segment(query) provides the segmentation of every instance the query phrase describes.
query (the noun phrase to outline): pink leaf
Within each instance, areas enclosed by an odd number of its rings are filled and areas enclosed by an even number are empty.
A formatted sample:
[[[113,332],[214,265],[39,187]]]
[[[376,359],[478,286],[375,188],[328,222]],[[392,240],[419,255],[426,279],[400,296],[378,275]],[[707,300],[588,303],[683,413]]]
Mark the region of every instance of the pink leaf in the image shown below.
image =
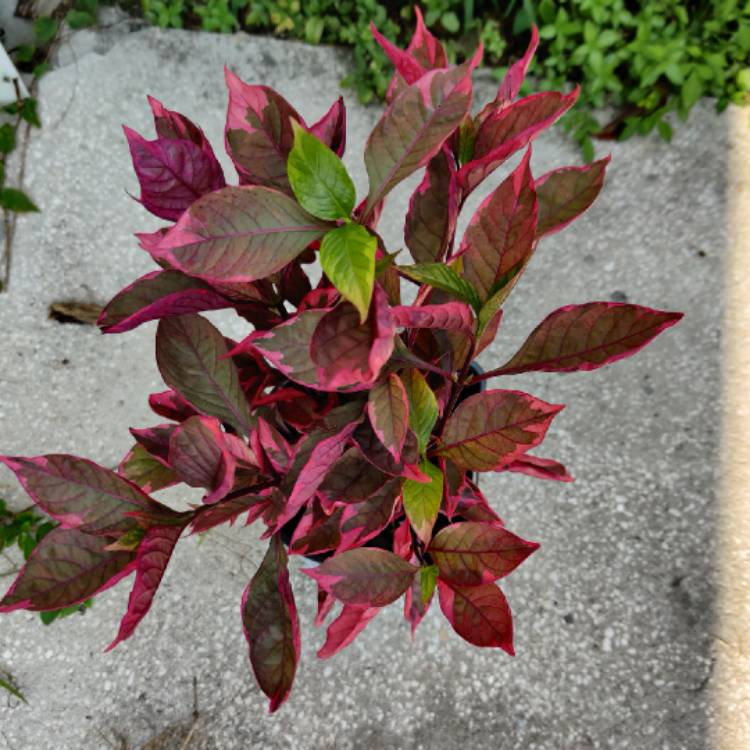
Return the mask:
[[[466,522],[449,525],[436,534],[429,546],[428,551],[438,568],[441,580],[454,586],[476,586],[494,581],[509,574],[540,546],[537,543],[526,541],[502,527],[492,524]]]
[[[566,112],[576,101],[579,89],[575,89],[570,94],[564,95],[557,92],[544,92],[526,97],[496,112],[487,118],[478,131],[474,147],[473,159],[461,167],[458,173],[458,179],[466,196],[493,171],[507,160],[512,154],[528,145],[537,135],[550,126]]]
[[[440,41],[427,29],[419,6],[414,6],[417,25],[406,51],[426,70],[448,67],[448,59],[444,48]]]
[[[442,261],[455,230],[459,209],[458,202],[458,189],[453,158],[444,147],[429,161],[424,178],[411,196],[404,231],[405,242],[415,261],[419,263],[438,262]]]
[[[242,617],[244,632],[249,645],[249,654],[252,667],[260,688],[270,699],[269,709],[272,714],[287,698],[292,686],[300,653],[300,637],[297,611],[287,569],[287,556],[279,537],[273,536],[262,564],[246,588],[242,600]]]
[[[341,158],[344,153],[346,142],[346,112],[343,97],[340,96],[323,117],[309,128],[309,132],[314,135],[332,150]]]
[[[330,468],[317,492],[330,507],[335,503],[349,504],[362,502],[368,499],[388,481],[389,477],[374,466],[363,457],[357,447],[350,447],[344,453]]]
[[[420,79],[426,71],[420,63],[409,53],[400,49],[379,32],[371,20],[370,26],[370,30],[374,38],[385,52],[393,64],[397,72],[403,79],[406,84],[411,85]]]
[[[162,103],[153,97],[147,97],[154,119],[155,130],[158,136],[165,139],[177,139],[188,140],[199,146],[206,154],[215,159],[214,153],[203,131],[188,118],[180,113],[166,109]]]
[[[201,533],[227,522],[231,524],[243,513],[249,511],[248,523],[260,516],[263,511],[268,507],[270,493],[266,492],[252,493],[238,497],[231,497],[209,505],[205,505],[198,509],[191,525],[192,533]]]
[[[360,548],[346,551],[327,559],[318,568],[302,570],[324,588],[345,604],[375,607],[385,606],[400,597],[408,587],[418,569],[391,552],[376,548]]]
[[[394,345],[395,326],[384,291],[376,284],[369,318],[361,324],[358,309],[345,301],[322,317],[313,334],[310,346],[310,354],[317,367],[318,380],[323,388],[331,390],[348,387],[357,390],[369,388],[377,378],[382,367],[391,355]]]
[[[201,196],[224,187],[225,183],[221,167],[212,154],[208,154],[191,141],[160,138],[149,142],[130,128],[124,127],[135,169],[141,188],[140,202],[154,215],[169,220],[177,220],[188,207]]]
[[[315,501],[305,512],[296,528],[289,546],[290,553],[309,555],[336,549],[340,543],[341,537],[340,524],[343,508],[337,508],[329,515],[323,511],[319,502]]]
[[[572,482],[573,479],[562,464],[553,460],[525,454],[520,457],[506,467],[505,470],[524,474],[538,478],[543,479],[565,482]]]
[[[191,205],[178,221],[161,239],[154,251],[174,268],[211,283],[242,283],[263,279],[280,270],[304,251],[310,243],[321,238],[330,225],[311,216],[293,199],[281,192],[260,186],[227,187],[204,196]]]
[[[167,423],[148,428],[130,428],[130,432],[137,442],[141,446],[165,465],[168,465],[169,443],[172,434],[177,427],[177,425]]]
[[[174,548],[185,526],[166,526],[164,527],[153,527],[147,530],[138,548],[136,559],[136,576],[134,586],[130,594],[127,611],[121,622],[117,636],[106,650],[109,651],[131,636],[140,622],[148,612],[172,554]]]
[[[471,308],[463,302],[447,302],[442,304],[430,304],[418,306],[400,306],[392,307],[391,311],[396,325],[408,328],[434,328],[461,332],[472,336],[475,326]]]
[[[224,308],[232,306],[231,302],[203,282],[185,275],[178,271],[165,270],[152,272],[141,277],[118,293],[102,311],[97,322],[105,333],[121,333],[132,329],[146,322],[164,317]]]
[[[457,494],[450,499],[453,505],[453,513],[448,513],[450,517],[456,516],[462,520],[467,521],[504,526],[503,521],[492,508],[483,494],[474,482],[465,477]]]
[[[417,440],[413,431],[408,429],[404,443],[401,460],[397,462],[377,437],[368,421],[355,431],[353,437],[356,445],[366,460],[382,472],[391,476],[406,477],[423,481],[427,480],[417,466],[419,459],[419,453]]]
[[[218,420],[210,417],[195,416],[190,418],[176,428],[170,439],[168,464],[188,486],[206,488],[211,491],[204,497],[204,503],[212,503],[222,499],[232,488],[235,479],[236,459],[228,445]]]
[[[393,456],[395,461],[400,461],[409,421],[409,400],[403,383],[396,373],[389,373],[384,379],[376,383],[369,392],[367,410],[370,422],[377,437]]]
[[[213,416],[234,427],[240,432],[249,436],[253,423],[247,400],[241,388],[238,370],[234,362],[227,357],[228,348],[223,336],[209,321],[198,315],[185,315],[177,317],[162,319],[159,324],[156,336],[156,361],[164,381],[200,412],[208,416]]]
[[[315,627],[319,627],[324,624],[325,620],[335,604],[335,599],[331,594],[320,587],[318,587],[318,607],[314,623]]]
[[[225,68],[225,78],[229,93],[229,99],[225,132],[225,143],[227,152],[234,163],[240,179],[240,184],[260,185],[278,189],[291,194],[286,168],[287,158],[294,140],[291,122],[295,120],[304,126],[304,121],[294,108],[279,94],[268,86],[247,85],[229,70]]]
[[[470,397],[461,403],[447,421],[442,437],[442,445],[437,453],[449,458],[462,468],[478,471],[492,471],[502,468],[542,441],[553,418],[564,406],[547,403],[522,392],[505,390],[489,390]]]
[[[364,501],[353,504],[348,504],[344,509],[341,519],[341,540],[339,546],[340,551],[347,550],[361,545],[373,538],[389,524],[393,517],[397,501],[400,495],[403,482],[400,478],[392,478]]]
[[[275,472],[285,473],[289,470],[292,460],[293,452],[289,444],[274,426],[270,425],[264,418],[258,417],[258,423],[257,434],[260,446]]]
[[[534,247],[538,208],[529,162],[531,154],[529,150],[515,171],[480,205],[467,227],[460,249],[463,258],[464,276],[478,291],[482,299],[486,300],[503,286],[513,281],[511,276],[517,276],[528,261]]]
[[[496,584],[487,584],[465,588],[453,587],[438,579],[438,587],[441,609],[457,634],[473,645],[481,647],[498,647],[514,656],[512,615],[507,600]]]
[[[586,304],[565,306],[551,313],[531,334],[516,354],[496,372],[500,374],[513,374],[531,371],[566,372],[581,370],[593,370],[632,355],[648,344],[662,331],[676,324],[683,317],[682,313],[660,311],[636,305],[604,302],[591,302]]]
[[[169,390],[149,395],[148,401],[150,408],[157,414],[168,419],[180,422],[197,413],[195,409],[181,396],[175,391],[169,388]]]
[[[67,528],[78,528],[83,532],[95,535],[115,535],[126,532],[136,525],[127,514],[131,512],[156,509],[160,506],[134,484],[113,472],[85,459],[63,454],[51,454],[32,458],[16,457],[0,457],[0,462],[5,463],[15,474],[35,504]]]
[[[328,626],[325,643],[317,653],[318,658],[323,659],[330,658],[353,642],[356,637],[369,623],[379,611],[379,607],[366,607],[345,605],[337,618]]]
[[[606,168],[610,160],[610,156],[582,167],[567,167],[548,172],[536,181],[535,188],[539,204],[539,215],[536,233],[537,238],[560,231],[589,208],[598,195],[603,185]]]
[[[35,611],[50,611],[78,604],[116,584],[120,580],[131,573],[135,567],[135,553],[128,551],[109,551],[105,548],[113,541],[103,536],[94,536],[72,528],[58,527],[49,532],[36,546],[12,585],[0,602],[0,613],[23,609]]]

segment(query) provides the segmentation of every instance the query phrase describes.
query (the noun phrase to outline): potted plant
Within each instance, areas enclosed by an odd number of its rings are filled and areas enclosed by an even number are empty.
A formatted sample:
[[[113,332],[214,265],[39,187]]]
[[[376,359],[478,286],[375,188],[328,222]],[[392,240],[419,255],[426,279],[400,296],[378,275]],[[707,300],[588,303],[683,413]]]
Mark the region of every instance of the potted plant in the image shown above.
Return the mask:
[[[151,141],[125,128],[145,207],[169,225],[137,238],[159,267],[115,295],[98,320],[104,333],[120,333],[157,318],[156,359],[167,389],[148,398],[162,424],[132,431],[135,442],[115,472],[75,456],[3,457],[37,506],[60,524],[43,538],[0,603],[0,610],[56,610],[86,600],[136,572],[128,608],[111,648],[131,635],[150,607],[178,538],[238,520],[263,523],[269,551],[245,591],[240,610],[252,667],[273,712],[289,695],[300,650],[299,624],[286,562],[290,553],[322,557],[322,564],[304,570],[319,586],[317,625],[341,602],[318,656],[329,657],[350,643],[381,608],[403,597],[405,617],[415,629],[435,597],[454,630],[472,644],[513,652],[511,611],[498,583],[539,546],[508,531],[472,478],[481,471],[512,471],[559,482],[572,479],[560,463],[534,453],[561,407],[522,392],[478,385],[509,373],[591,370],[634,353],[682,316],[635,305],[603,302],[567,306],[549,313],[510,360],[486,372],[472,370],[472,362],[495,339],[506,298],[519,281],[540,240],[566,226],[593,202],[603,183],[607,160],[532,176],[529,143],[571,107],[578,93],[544,92],[516,99],[537,41],[535,30],[527,53],[509,69],[494,99],[472,115],[472,71],[480,64],[482,49],[458,67],[449,65],[442,45],[425,27],[417,10],[417,29],[407,50],[400,50],[372,29],[396,67],[385,111],[364,146],[369,192],[357,205],[354,185],[340,159],[346,142],[346,116],[341,98],[312,126],[277,92],[225,73],[230,96],[224,141],[240,181],[230,187],[203,131],[187,118],[150,99],[157,137]],[[414,262],[386,247],[375,229],[388,191],[418,170],[425,170],[406,211],[405,244]],[[521,161],[479,207],[457,243],[456,222],[467,197],[495,168],[522,151]],[[206,491],[201,504],[179,513],[151,496],[178,482]],[[228,340],[200,312],[231,308],[248,323],[248,335],[239,342]],[[411,303],[401,299],[401,287],[414,285]],[[324,274],[313,283],[316,259]]]

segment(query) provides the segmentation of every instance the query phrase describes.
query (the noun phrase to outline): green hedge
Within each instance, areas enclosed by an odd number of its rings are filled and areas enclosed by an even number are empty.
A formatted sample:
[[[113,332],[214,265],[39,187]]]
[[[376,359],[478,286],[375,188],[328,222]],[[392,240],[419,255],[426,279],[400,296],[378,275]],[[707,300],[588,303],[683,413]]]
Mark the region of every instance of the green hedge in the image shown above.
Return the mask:
[[[656,128],[665,139],[671,139],[671,129],[663,115],[675,110],[684,119],[700,96],[715,96],[719,110],[731,102],[744,103],[750,86],[750,3],[733,0],[649,0],[641,3],[624,0],[508,0],[501,2],[480,2],[472,0],[426,0],[422,5],[427,24],[447,42],[451,56],[460,60],[481,38],[486,48],[485,64],[493,66],[498,74],[526,47],[532,22],[539,26],[541,44],[531,71],[536,89],[557,88],[570,81],[582,84],[581,101],[562,123],[592,157],[591,136],[626,138],[635,133],[645,134]],[[369,0],[141,0],[145,17],[154,24],[226,32],[242,29],[321,43],[345,44],[354,48],[354,69],[345,83],[355,89],[362,102],[384,95],[391,72],[390,64],[370,36],[369,25],[371,18],[385,34],[405,46],[413,26],[412,6]],[[616,112],[608,122],[595,117],[593,109],[612,106]]]

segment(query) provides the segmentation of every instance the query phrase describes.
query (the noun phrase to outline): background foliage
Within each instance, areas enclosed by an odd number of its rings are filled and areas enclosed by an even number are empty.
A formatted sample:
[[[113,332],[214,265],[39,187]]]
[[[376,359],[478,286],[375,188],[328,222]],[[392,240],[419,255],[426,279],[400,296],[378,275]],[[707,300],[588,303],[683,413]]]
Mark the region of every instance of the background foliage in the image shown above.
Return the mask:
[[[573,81],[582,85],[581,103],[563,120],[563,126],[577,139],[590,159],[593,155],[591,136],[626,138],[635,133],[645,134],[655,129],[668,141],[673,131],[663,116],[675,110],[682,119],[701,96],[715,96],[719,110],[731,102],[744,103],[750,83],[750,3],[731,0],[523,0],[423,0],[426,21],[448,44],[451,56],[460,59],[481,37],[486,49],[485,63],[495,67],[498,76],[525,48],[531,23],[538,24],[542,43],[530,72],[537,88],[552,89]],[[150,22],[166,27],[202,28],[209,31],[230,32],[240,29],[301,39],[311,43],[345,44],[354,48],[354,70],[347,82],[364,102],[383,96],[392,71],[389,64],[367,30],[371,19],[387,37],[406,43],[413,27],[412,5],[372,0],[142,0],[143,13]],[[608,123],[596,119],[592,109],[613,106],[616,112]]]

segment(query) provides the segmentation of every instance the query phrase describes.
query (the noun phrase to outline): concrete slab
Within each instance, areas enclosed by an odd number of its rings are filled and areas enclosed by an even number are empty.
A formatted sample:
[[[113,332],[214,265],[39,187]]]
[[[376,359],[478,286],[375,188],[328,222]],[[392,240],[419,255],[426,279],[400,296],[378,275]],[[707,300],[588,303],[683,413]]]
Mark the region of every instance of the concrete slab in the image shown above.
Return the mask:
[[[687,312],[683,322],[636,358],[593,373],[517,377],[503,383],[567,405],[545,444],[545,454],[563,460],[578,481],[565,487],[516,476],[489,477],[483,489],[512,529],[543,546],[504,586],[515,614],[517,657],[474,649],[454,635],[435,607],[412,642],[397,605],[383,612],[348,650],[326,663],[314,660],[323,633],[313,632],[314,587],[305,576],[292,577],[303,624],[303,657],[291,702],[271,718],[250,673],[239,623],[239,596],[264,551],[253,532],[217,531],[199,545],[194,539],[181,543],[153,610],[132,640],[103,656],[128,599],[125,586],[105,594],[89,612],[45,628],[28,612],[0,618],[0,666],[11,668],[30,704],[0,698],[0,749],[117,747],[180,748],[186,739],[193,709],[193,678],[197,678],[199,718],[189,748],[462,748],[549,750],[706,748],[714,714],[708,698],[712,681],[714,574],[723,257],[728,249],[725,216],[727,116],[717,117],[705,101],[668,146],[653,138],[612,145],[613,160],[606,189],[595,207],[573,227],[546,241],[507,307],[501,336],[483,358],[485,367],[504,360],[543,316],[563,303],[616,299]],[[349,58],[341,51],[267,39],[149,30],[110,38],[76,34],[68,64],[45,77],[40,93],[45,126],[29,148],[28,187],[44,213],[20,220],[10,292],[0,296],[3,345],[0,351],[0,451],[10,453],[74,452],[112,466],[129,445],[126,426],[150,424],[145,395],[161,386],[153,361],[153,326],[122,336],[103,337],[91,328],[56,324],[45,316],[50,301],[67,298],[103,301],[151,265],[130,235],[158,226],[124,192],[135,188],[120,123],[150,133],[146,92],[196,119],[219,146],[225,109],[222,66],[226,63],[244,78],[276,87],[312,120],[335,98]],[[358,106],[350,91],[343,91],[349,110],[349,166],[361,193],[366,185],[360,150],[379,110]],[[573,146],[553,133],[535,145],[534,173],[580,160]],[[395,192],[383,224],[386,241],[398,248],[409,184]],[[9,473],[1,471],[0,494],[17,504],[25,503]],[[243,328],[230,318],[229,331],[239,336]]]

